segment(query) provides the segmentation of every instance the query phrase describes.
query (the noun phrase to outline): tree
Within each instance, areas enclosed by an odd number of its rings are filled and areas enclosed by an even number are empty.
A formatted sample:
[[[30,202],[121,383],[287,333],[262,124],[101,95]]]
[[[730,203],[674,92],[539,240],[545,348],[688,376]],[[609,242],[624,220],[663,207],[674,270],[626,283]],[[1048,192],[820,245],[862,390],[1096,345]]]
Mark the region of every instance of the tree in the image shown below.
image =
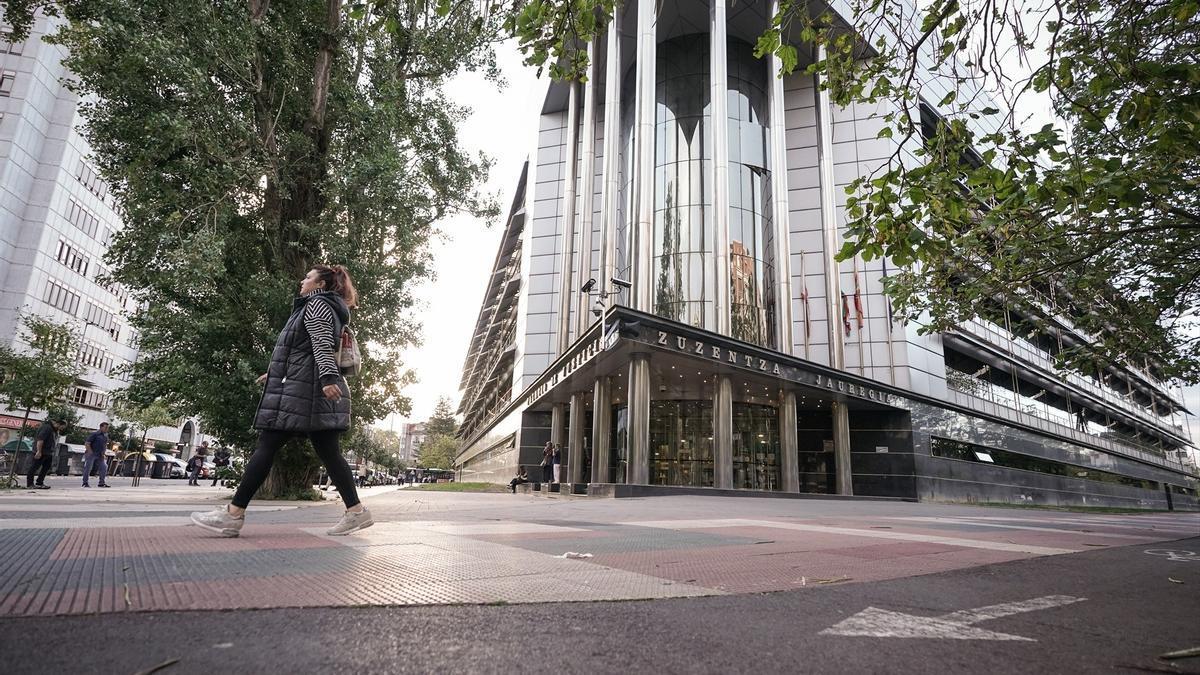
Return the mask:
[[[458,441],[451,436],[443,435],[430,435],[422,442],[417,451],[417,465],[423,468],[452,469],[458,450]]]
[[[451,401],[447,396],[440,396],[430,419],[426,422],[425,429],[427,437],[440,436],[446,436],[453,437],[457,430],[458,424]]]
[[[998,305],[1031,317],[1042,331],[1046,307],[1066,317],[1095,341],[1067,346],[1057,355],[1062,366],[1089,370],[1101,364],[1147,364],[1162,377],[1200,381],[1200,246],[1200,66],[1194,58],[1200,33],[1196,0],[1153,0],[1136,3],[1101,0],[995,3],[988,0],[940,0],[914,5],[896,0],[856,0],[846,21],[830,15],[824,2],[782,0],[770,27],[758,39],[757,54],[776,53],[785,72],[793,72],[803,55],[825,50],[826,57],[807,66],[839,105],[884,103],[887,111],[880,137],[894,139],[896,152],[880,169],[849,186],[847,243],[838,257],[888,258],[901,269],[884,283],[898,318],[918,322],[923,332],[947,331],[970,317],[991,315]],[[526,4],[507,24],[533,66],[549,65],[555,77],[578,78],[586,71],[584,46],[613,15],[612,0],[550,0]]]
[[[107,256],[113,280],[129,288],[142,307],[130,319],[142,346],[129,396],[144,405],[156,400],[201,416],[211,432],[241,449],[253,446],[252,420],[260,390],[253,382],[266,366],[275,336],[289,314],[298,283],[314,262],[343,262],[349,267],[362,298],[353,322],[365,355],[362,375],[353,383],[355,425],[410,408],[402,389],[412,378],[397,355],[418,337],[411,313],[413,283],[429,274],[428,242],[439,219],[456,212],[492,219],[498,212],[493,200],[477,193],[491,163],[460,148],[456,125],[466,112],[446,99],[442,84],[459,70],[482,70],[496,80],[491,43],[499,36],[501,16],[477,11],[474,2],[280,2],[216,3],[193,0],[66,0],[54,3],[16,0],[5,7],[16,40],[22,37],[39,5],[69,20],[51,40],[69,49],[67,63],[83,103],[84,133],[126,221]],[[311,486],[316,464],[308,450],[285,448],[265,491]]]
[[[74,327],[57,323],[33,314],[25,314],[22,319],[21,339],[29,349],[14,348],[7,345],[0,345],[0,402],[11,411],[24,410],[24,416],[16,447],[21,448],[30,416],[34,410],[50,411],[53,406],[60,403],[67,390],[75,381],[82,370],[75,359],[80,340],[78,331]],[[16,464],[14,455],[7,480],[11,484]],[[77,420],[78,416],[71,411],[72,419]]]
[[[172,425],[177,418],[164,401],[158,400],[146,405],[141,405],[128,396],[128,390],[122,390],[113,394],[110,412],[113,417],[127,422],[129,430],[129,441],[133,441],[133,430],[141,430],[140,444],[136,447],[137,459],[133,476],[141,476],[142,457],[146,451],[146,439],[149,429],[154,427]],[[131,442],[124,446],[127,451]]]
[[[128,433],[132,437],[135,430],[141,431],[141,444],[138,451],[145,452],[145,440],[150,428],[161,426],[172,426],[177,418],[164,401],[156,401],[148,405],[141,405],[127,396],[128,389],[114,393],[110,410],[112,416],[127,423]]]

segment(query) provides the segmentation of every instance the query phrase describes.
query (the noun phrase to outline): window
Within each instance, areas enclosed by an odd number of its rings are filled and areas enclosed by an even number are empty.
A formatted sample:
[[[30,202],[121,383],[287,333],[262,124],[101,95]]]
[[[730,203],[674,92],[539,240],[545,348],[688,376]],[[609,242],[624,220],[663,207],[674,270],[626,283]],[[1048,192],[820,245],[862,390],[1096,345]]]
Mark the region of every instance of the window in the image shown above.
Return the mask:
[[[101,392],[80,387],[74,386],[69,389],[67,397],[68,401],[78,406],[96,409],[103,409],[107,407],[107,395]]]
[[[113,362],[104,349],[94,343],[88,342],[84,342],[79,348],[77,355],[77,361],[82,365],[95,368],[104,374],[109,375],[112,369]]]
[[[76,316],[80,301],[80,296],[76,293],[70,290],[63,284],[53,279],[48,281],[45,293],[43,298],[44,302],[73,316]]]
[[[117,301],[119,309],[123,309],[128,301],[129,293],[127,289],[122,285],[108,278],[109,270],[102,265],[98,264],[96,266],[95,281],[98,286],[112,294]]]
[[[1046,474],[1086,479],[1099,482],[1120,484],[1150,490],[1160,490],[1160,484],[1152,480],[1137,478],[1081,466],[1059,462],[1029,455],[937,437],[932,437],[931,452],[932,456],[978,463],[990,463],[997,466]]]
[[[10,96],[12,92],[16,77],[16,71],[4,70],[0,72],[0,96]]]
[[[56,253],[56,260],[81,275],[87,277],[90,265],[90,259],[64,239],[60,237]]]
[[[108,193],[108,189],[107,185],[90,165],[81,160],[79,166],[77,173],[77,179],[91,192],[102,199],[106,197]]]
[[[0,31],[0,53],[6,53],[20,56],[23,52],[24,42],[12,42],[12,33],[9,31]]]
[[[68,214],[68,220],[78,228],[90,237],[95,238],[99,227],[99,221],[96,216],[73,199],[69,201]]]
[[[120,328],[116,321],[114,314],[98,305],[93,302],[89,302],[85,316],[85,321],[102,329],[109,333],[113,340],[118,340],[120,332]]]

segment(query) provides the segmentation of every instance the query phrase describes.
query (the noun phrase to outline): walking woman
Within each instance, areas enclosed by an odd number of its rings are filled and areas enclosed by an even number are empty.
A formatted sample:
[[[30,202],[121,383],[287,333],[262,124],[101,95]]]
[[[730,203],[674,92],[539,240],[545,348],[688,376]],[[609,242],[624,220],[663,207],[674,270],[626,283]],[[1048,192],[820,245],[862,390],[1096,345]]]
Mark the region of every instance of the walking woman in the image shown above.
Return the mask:
[[[300,283],[300,296],[294,300],[292,314],[277,339],[268,371],[257,380],[266,386],[253,423],[260,433],[255,451],[246,465],[243,478],[228,508],[220,507],[210,512],[191,514],[193,523],[227,537],[237,537],[243,525],[246,507],[267,476],[279,449],[293,436],[307,436],[327,470],[347,509],[339,523],[326,532],[330,535],[344,535],[373,525],[371,514],[358,499],[352,471],[340,452],[339,437],[350,425],[350,395],[335,358],[337,340],[350,317],[350,309],[356,306],[357,295],[348,272],[340,265],[315,265]]]

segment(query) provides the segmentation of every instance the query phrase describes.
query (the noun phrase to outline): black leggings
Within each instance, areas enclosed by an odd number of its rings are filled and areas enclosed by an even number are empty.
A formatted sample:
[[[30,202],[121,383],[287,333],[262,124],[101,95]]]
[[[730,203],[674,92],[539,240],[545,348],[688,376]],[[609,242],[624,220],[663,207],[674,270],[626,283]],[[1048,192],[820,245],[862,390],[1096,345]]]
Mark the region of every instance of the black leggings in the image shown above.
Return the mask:
[[[262,430],[256,448],[246,466],[242,480],[232,500],[232,505],[244,509],[267,477],[275,458],[276,453],[295,433],[272,430]],[[340,451],[339,442],[340,430],[311,432],[307,435],[335,485],[346,507],[351,508],[359,503],[352,472]]]

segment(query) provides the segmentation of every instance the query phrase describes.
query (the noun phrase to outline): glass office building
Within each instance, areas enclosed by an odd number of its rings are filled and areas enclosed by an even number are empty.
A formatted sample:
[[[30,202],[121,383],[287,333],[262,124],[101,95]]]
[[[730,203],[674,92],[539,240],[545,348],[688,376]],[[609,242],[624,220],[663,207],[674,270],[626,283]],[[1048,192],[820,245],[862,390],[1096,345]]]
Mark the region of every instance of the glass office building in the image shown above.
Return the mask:
[[[547,440],[564,447],[564,478],[577,493],[616,495],[699,490],[726,493],[841,493],[927,500],[1198,508],[1196,467],[1188,461],[1181,392],[1156,376],[1151,364],[1114,364],[1091,375],[1056,371],[1054,354],[1084,336],[1046,299],[1046,323],[1001,307],[944,335],[924,335],[894,320],[882,288],[887,261],[834,260],[842,241],[846,184],[884,164],[897,151],[896,141],[877,137],[887,105],[835,107],[803,67],[780,79],[773,58],[755,59],[753,45],[773,14],[772,2],[645,2],[629,1],[589,50],[592,70],[584,83],[554,83],[546,94],[536,146],[518,182],[462,376],[461,478],[506,483],[520,465],[537,466]],[[938,123],[936,106],[920,105],[924,128]]]

